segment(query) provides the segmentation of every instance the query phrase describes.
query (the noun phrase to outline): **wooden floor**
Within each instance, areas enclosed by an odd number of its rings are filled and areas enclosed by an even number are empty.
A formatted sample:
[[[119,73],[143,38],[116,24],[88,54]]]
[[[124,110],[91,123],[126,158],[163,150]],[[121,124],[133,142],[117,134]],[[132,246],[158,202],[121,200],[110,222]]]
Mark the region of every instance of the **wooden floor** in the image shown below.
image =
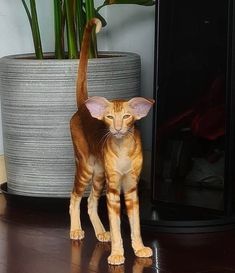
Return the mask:
[[[83,227],[86,233],[85,238],[82,242],[72,242],[69,238],[69,221],[68,214],[65,210],[51,211],[32,208],[13,207],[6,204],[4,197],[0,193],[0,273],[94,273],[98,272],[103,273],[109,272],[114,273],[148,273],[152,272],[161,273],[208,273],[227,273],[235,272],[235,231],[230,231],[217,233],[203,234],[189,234],[179,235],[156,233],[143,230],[143,238],[145,243],[153,248],[154,252],[154,257],[150,259],[136,259],[130,247],[129,231],[126,222],[123,226],[123,232],[126,261],[124,266],[108,266],[106,259],[109,254],[110,246],[108,243],[97,243],[90,223],[85,212],[83,214]]]

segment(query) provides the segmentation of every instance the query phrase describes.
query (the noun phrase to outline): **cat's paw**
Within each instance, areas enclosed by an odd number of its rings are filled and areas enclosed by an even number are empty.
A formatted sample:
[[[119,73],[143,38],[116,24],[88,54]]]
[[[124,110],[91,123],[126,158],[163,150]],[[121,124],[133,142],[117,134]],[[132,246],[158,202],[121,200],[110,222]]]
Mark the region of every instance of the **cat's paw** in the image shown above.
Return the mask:
[[[112,239],[111,238],[110,232],[102,232],[104,233],[100,233],[96,235],[98,240],[101,242],[108,242]]]
[[[111,254],[108,258],[108,263],[112,265],[120,265],[124,263],[125,259],[126,258],[122,255],[115,254],[113,255]]]
[[[84,237],[85,236],[85,232],[83,230],[79,229],[75,230],[71,230],[70,233],[70,239],[75,240],[82,240]]]
[[[152,249],[148,247],[143,247],[143,248],[136,250],[135,253],[136,256],[141,258],[150,257],[153,255]]]

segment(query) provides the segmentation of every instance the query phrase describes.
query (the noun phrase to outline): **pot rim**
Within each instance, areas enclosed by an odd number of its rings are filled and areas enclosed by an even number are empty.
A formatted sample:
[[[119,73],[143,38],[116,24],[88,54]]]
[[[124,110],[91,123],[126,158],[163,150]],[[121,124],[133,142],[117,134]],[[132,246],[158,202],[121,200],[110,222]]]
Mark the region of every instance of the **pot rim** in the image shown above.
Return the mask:
[[[9,61],[15,62],[40,63],[72,63],[75,62],[76,64],[79,59],[61,59],[49,58],[55,54],[52,52],[45,52],[44,55],[45,59],[36,59],[34,53],[27,53],[21,54],[7,55],[0,58],[0,62]],[[99,54],[102,57],[91,59],[89,59],[89,62],[96,62],[100,60],[103,62],[119,58],[119,60],[128,58],[131,59],[135,59],[141,57],[136,53],[131,52],[113,51],[100,51]]]

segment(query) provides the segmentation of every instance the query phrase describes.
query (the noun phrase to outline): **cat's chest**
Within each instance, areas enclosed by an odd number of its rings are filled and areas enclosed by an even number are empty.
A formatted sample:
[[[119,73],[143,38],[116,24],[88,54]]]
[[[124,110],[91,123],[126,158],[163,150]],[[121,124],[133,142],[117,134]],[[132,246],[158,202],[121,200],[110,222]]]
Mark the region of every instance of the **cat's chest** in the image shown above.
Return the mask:
[[[117,171],[121,174],[126,174],[130,172],[132,168],[132,161],[128,154],[128,149],[124,149],[126,148],[115,151],[117,155],[115,162],[115,167],[116,171]]]
[[[116,171],[123,175],[126,174],[127,174],[132,170],[132,166],[131,161],[128,157],[125,157],[121,158],[116,162],[115,167]]]
[[[107,145],[104,154],[104,161],[106,172],[112,172],[110,173],[116,172],[120,174],[121,175],[125,175],[129,174],[133,171],[135,164],[138,159],[138,155],[139,147],[138,143],[129,138],[126,139],[122,139],[119,141],[115,139],[113,139],[107,143]]]

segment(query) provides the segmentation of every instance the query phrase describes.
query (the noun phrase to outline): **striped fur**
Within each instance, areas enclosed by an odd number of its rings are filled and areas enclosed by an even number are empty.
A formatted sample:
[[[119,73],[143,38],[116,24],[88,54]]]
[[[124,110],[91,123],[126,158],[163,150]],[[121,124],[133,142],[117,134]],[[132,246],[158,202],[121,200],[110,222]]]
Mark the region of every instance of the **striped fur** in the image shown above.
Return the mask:
[[[128,101],[120,100],[109,101],[101,97],[93,97],[88,99],[86,80],[89,40],[93,25],[100,26],[99,19],[92,19],[86,27],[80,58],[77,88],[77,100],[78,110],[71,119],[71,134],[74,147],[76,162],[76,170],[73,191],[71,195],[70,206],[70,215],[71,221],[70,238],[75,240],[83,238],[85,233],[82,229],[80,219],[80,202],[85,189],[92,179],[92,187],[90,195],[88,199],[88,212],[98,240],[104,242],[111,240],[111,254],[108,259],[109,264],[122,264],[124,261],[124,253],[120,229],[120,192],[124,192],[126,206],[130,222],[132,244],[135,254],[139,257],[148,257],[152,255],[152,250],[144,246],[141,238],[139,218],[139,204],[137,192],[137,186],[142,166],[142,151],[140,135],[134,124],[136,120],[141,118],[147,114],[153,103],[153,101],[142,98],[134,98]],[[109,216],[110,228],[110,232],[106,231],[97,213],[98,201],[104,186],[106,180],[107,190],[107,204]]]

